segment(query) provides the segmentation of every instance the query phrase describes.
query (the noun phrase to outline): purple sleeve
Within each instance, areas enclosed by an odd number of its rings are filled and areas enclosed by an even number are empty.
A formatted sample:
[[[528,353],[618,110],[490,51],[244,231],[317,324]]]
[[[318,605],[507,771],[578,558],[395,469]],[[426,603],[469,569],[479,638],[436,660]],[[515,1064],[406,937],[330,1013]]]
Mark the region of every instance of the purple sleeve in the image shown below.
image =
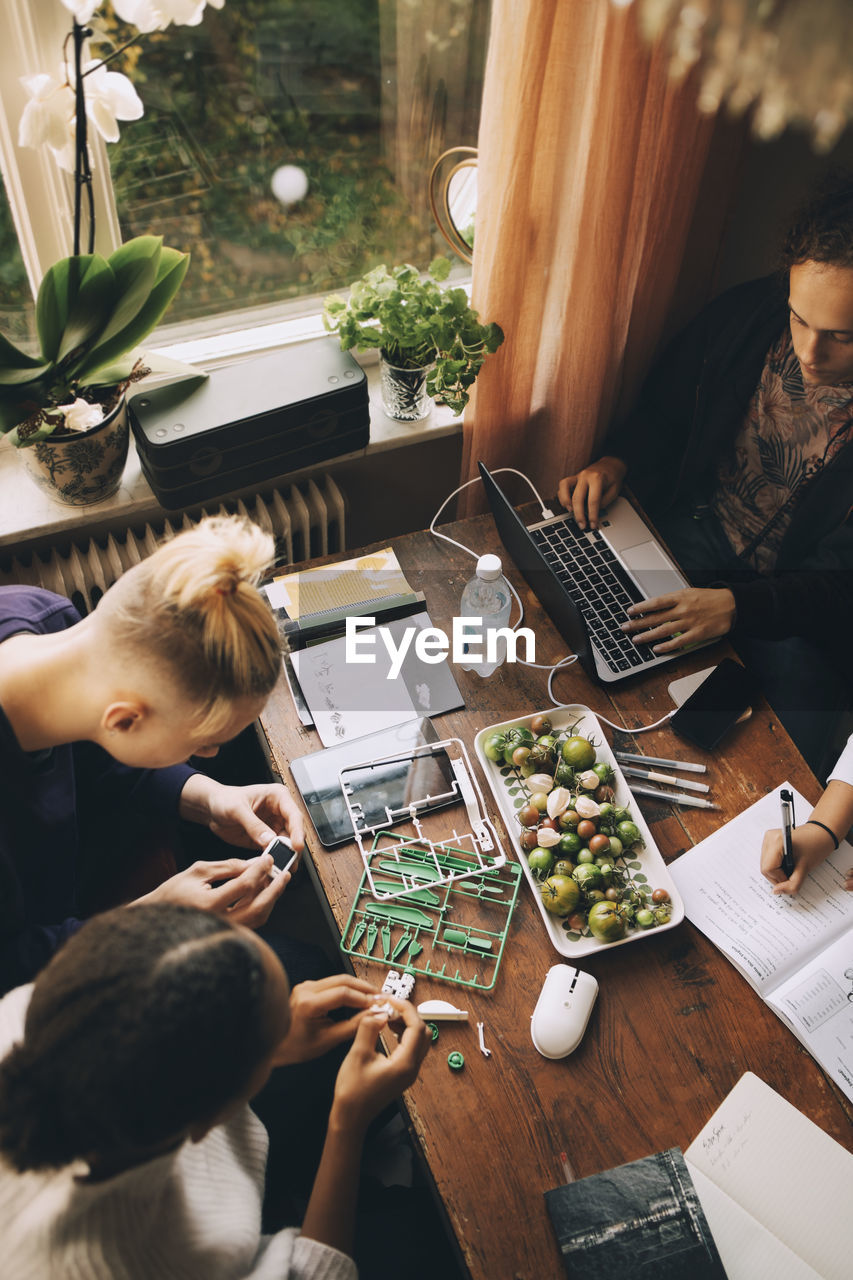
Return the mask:
[[[188,779],[197,771],[184,763],[160,769],[140,769],[120,764],[101,748],[91,743],[80,743],[75,746],[77,761],[77,782],[80,793],[85,793],[90,803],[96,806],[107,797],[111,804],[118,803],[146,813],[174,820],[179,817],[178,808],[180,795]]]

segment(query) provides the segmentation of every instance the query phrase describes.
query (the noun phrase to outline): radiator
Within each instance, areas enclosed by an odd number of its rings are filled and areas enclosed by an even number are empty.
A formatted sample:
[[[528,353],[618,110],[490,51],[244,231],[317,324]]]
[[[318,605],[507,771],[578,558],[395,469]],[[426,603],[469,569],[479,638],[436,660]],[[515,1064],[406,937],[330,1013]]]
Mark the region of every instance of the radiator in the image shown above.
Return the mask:
[[[276,563],[284,565],[346,549],[345,504],[341,490],[330,475],[297,486],[292,484],[287,492],[276,490],[250,498],[193,510],[192,519],[188,514],[147,523],[143,526],[93,537],[42,553],[0,558],[0,584],[26,584],[42,587],[70,598],[82,614],[94,607],[104,592],[124,571],[149,555],[164,538],[192,525],[205,514],[239,514],[249,518],[276,537]]]

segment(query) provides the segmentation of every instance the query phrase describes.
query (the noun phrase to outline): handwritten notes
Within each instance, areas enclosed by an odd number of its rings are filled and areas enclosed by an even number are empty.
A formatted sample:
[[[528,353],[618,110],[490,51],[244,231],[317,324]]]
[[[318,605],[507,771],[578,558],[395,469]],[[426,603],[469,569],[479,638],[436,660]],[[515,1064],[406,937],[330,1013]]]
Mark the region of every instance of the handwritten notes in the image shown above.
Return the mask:
[[[853,1156],[755,1075],[746,1072],[685,1153],[685,1159],[695,1183],[730,1280],[800,1280],[804,1277],[821,1277],[825,1280],[848,1280],[853,1249],[853,1215],[850,1211],[853,1182]]]
[[[779,787],[680,858],[669,869],[684,900],[686,915],[731,961],[853,1101],[853,1000],[847,997],[853,994],[853,894],[843,888],[845,873],[853,860],[853,851],[846,842],[808,878],[797,897],[774,895],[759,869],[759,853],[764,832],[779,823]],[[809,813],[808,803],[795,793],[795,806],[801,814]]]
[[[845,843],[810,877],[797,897],[773,896],[758,866],[763,832],[779,824],[779,787],[675,861],[670,872],[684,899],[687,917],[721,948],[762,995],[788,978],[831,941],[853,931],[853,895],[843,889],[844,875],[853,858],[853,850]],[[809,813],[809,804],[794,792],[798,812]]]

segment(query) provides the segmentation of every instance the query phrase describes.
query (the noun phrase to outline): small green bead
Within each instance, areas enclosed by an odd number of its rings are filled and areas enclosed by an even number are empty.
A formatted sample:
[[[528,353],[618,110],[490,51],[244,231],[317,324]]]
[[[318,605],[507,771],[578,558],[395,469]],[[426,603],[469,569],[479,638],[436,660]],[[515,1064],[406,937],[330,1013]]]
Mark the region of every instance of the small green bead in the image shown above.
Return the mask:
[[[449,1054],[447,1059],[450,1069],[454,1071],[460,1071],[464,1066],[465,1060],[463,1054],[458,1051],[454,1051]]]

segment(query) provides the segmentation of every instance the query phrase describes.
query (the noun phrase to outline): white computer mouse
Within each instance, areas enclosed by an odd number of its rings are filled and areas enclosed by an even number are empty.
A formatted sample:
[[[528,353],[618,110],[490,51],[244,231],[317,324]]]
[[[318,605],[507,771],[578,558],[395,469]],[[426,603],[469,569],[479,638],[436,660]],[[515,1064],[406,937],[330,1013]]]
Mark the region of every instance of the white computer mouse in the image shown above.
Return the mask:
[[[551,1059],[559,1059],[572,1053],[581,1042],[598,993],[598,984],[594,977],[570,965],[557,963],[549,969],[531,1019],[531,1035],[534,1046],[542,1056]]]

